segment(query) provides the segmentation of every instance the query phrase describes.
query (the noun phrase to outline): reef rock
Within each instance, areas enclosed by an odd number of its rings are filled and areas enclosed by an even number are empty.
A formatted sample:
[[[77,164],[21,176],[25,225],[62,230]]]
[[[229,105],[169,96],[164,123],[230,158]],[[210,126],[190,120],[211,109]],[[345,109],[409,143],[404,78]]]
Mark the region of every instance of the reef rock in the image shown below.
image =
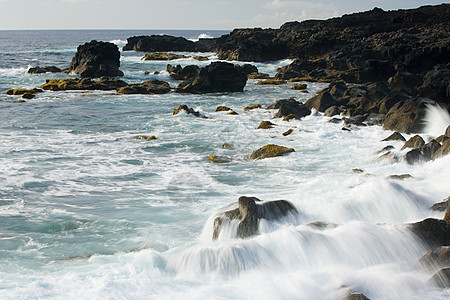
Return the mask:
[[[267,201],[262,201],[255,197],[240,196],[238,200],[238,208],[224,212],[215,218],[214,222],[213,235],[212,239],[214,240],[218,238],[223,227],[226,223],[226,221],[237,220],[240,222],[236,233],[238,237],[245,238],[253,236],[258,234],[258,225],[260,220],[263,219],[270,221],[278,220],[290,214],[297,215],[298,213],[295,207],[289,202],[285,200]]]
[[[92,78],[104,76],[112,77],[119,76],[124,76],[123,72],[119,70],[120,62],[120,53],[118,48],[115,44],[107,42],[98,42],[94,40],[79,46],[68,70],[69,71],[84,77]]]
[[[250,154],[250,158],[254,160],[256,160],[275,157],[284,155],[284,154],[296,151],[292,148],[289,148],[272,144],[269,144],[259,149],[254,151]]]

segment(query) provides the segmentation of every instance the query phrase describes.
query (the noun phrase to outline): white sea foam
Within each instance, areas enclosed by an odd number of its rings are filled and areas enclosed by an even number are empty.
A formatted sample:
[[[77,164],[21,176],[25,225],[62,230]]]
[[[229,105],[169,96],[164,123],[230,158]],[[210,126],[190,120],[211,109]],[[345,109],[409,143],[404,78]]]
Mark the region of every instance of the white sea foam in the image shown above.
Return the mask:
[[[194,42],[196,42],[200,40],[201,39],[209,39],[213,38],[213,37],[205,33],[201,33],[197,38],[188,39]]]
[[[425,133],[435,138],[445,133],[446,128],[450,125],[450,116],[447,110],[443,108],[438,105],[427,105],[427,108],[425,118],[425,128],[424,133]]]

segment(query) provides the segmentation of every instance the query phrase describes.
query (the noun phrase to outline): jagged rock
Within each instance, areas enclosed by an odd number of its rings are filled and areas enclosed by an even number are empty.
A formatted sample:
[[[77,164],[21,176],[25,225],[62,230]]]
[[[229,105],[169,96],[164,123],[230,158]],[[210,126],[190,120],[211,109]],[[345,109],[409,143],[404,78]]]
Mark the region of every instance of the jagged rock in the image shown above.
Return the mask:
[[[417,133],[421,131],[423,127],[423,120],[425,115],[426,103],[423,99],[417,98],[399,102],[392,107],[386,115],[383,124],[383,129],[408,133]]]
[[[274,127],[272,126],[276,126],[276,125],[269,121],[262,121],[257,128],[258,129],[270,129]]]
[[[323,112],[328,108],[337,104],[337,99],[327,91],[321,93],[305,102],[305,105],[310,109],[314,108],[318,111]]]
[[[395,148],[395,147],[391,145],[387,145],[389,146],[386,146],[382,149],[379,151],[378,152],[378,153],[382,153],[388,151],[394,150]]]
[[[450,139],[447,139],[442,142],[442,146],[434,153],[433,159],[436,159],[444,156],[450,153]]]
[[[145,55],[142,59],[142,60],[149,61],[160,61],[171,60],[188,58],[187,56],[183,55],[170,53],[164,52],[152,52],[154,53],[149,53]]]
[[[434,156],[436,152],[441,146],[441,144],[436,141],[434,139],[419,148],[425,160],[431,160]]]
[[[449,206],[450,202],[450,197],[448,197],[448,198],[441,202],[435,204],[429,209],[436,211],[446,211]]]
[[[230,158],[226,156],[218,156],[213,154],[207,159],[210,161],[214,163],[227,163],[231,162],[231,158]]]
[[[392,133],[389,137],[388,137],[382,140],[383,141],[406,141],[406,140],[401,133],[397,132]]]
[[[444,135],[442,135],[438,137],[437,136],[436,141],[441,144],[446,140],[450,138]]]
[[[232,110],[230,110],[232,111],[226,114],[228,115],[238,115],[238,113]]]
[[[186,80],[198,76],[200,69],[201,68],[196,65],[190,65],[183,67],[180,66],[182,65],[173,66],[169,64],[167,66],[167,70],[172,78],[176,80]]]
[[[79,46],[78,45],[77,51],[69,67],[68,71],[79,75],[82,77],[94,78],[104,76],[112,77],[119,76],[124,76],[123,72],[119,70],[120,62],[120,53],[117,46],[115,44],[107,42],[98,42],[94,40]]]
[[[22,96],[22,98],[27,99],[31,99],[35,98],[36,94],[37,93],[33,93],[27,92],[29,93],[24,93]]]
[[[257,73],[255,74],[248,74],[248,79],[268,79],[270,78],[269,74],[263,73]]]
[[[400,71],[397,71],[390,84],[390,89],[393,91],[403,91],[410,95],[415,96],[416,96],[418,92],[417,89],[422,83],[422,79],[419,75],[413,74],[403,70],[398,70]]]
[[[70,90],[115,90],[128,85],[127,83],[121,80],[106,77],[102,77],[98,80],[94,80],[87,78],[80,79],[76,78],[64,79],[47,79],[45,84],[40,87],[45,90],[57,91]]]
[[[419,149],[413,149],[406,153],[404,157],[403,158],[404,161],[409,164],[412,165],[421,161],[426,160]]]
[[[27,73],[34,74],[51,73],[57,73],[62,72],[62,70],[55,66],[46,66],[42,67],[36,66],[38,67],[33,67],[28,70]]]
[[[240,196],[238,200],[238,208],[227,211],[216,217],[214,221],[213,235],[212,239],[214,240],[218,238],[223,227],[227,221],[234,220],[239,220],[239,224],[237,232],[237,236],[241,238],[246,238],[258,234],[258,226],[259,220],[264,219],[268,221],[278,220],[290,214],[297,215],[298,213],[295,207],[289,202],[285,200],[267,201],[262,201],[255,197]]]
[[[293,129],[288,129],[287,131],[282,133],[283,136],[287,136],[291,134],[293,131]]]
[[[275,157],[283,155],[287,153],[294,152],[296,151],[292,148],[289,148],[272,144],[269,144],[259,149],[254,151],[250,154],[250,158],[254,160],[256,160]]]
[[[450,221],[445,220],[441,220],[429,218],[422,221],[415,223],[411,224],[411,228],[412,232],[416,234],[423,242],[427,244],[433,248],[441,246],[450,246]]]
[[[288,82],[285,80],[271,79],[267,79],[262,81],[257,82],[257,85],[280,85],[285,84]]]
[[[200,93],[223,92],[242,92],[247,82],[247,75],[241,71],[232,64],[223,62],[212,62],[209,66],[201,68],[198,75],[180,83],[176,90],[177,92],[184,93]]]
[[[426,268],[427,269],[434,270],[438,270],[442,268],[449,268],[450,266],[450,246],[442,246],[429,250],[419,261],[420,265]]]
[[[379,106],[379,113],[386,114],[387,114],[390,109],[396,104],[400,102],[404,101],[408,99],[411,99],[411,96],[402,91],[395,91],[391,92],[382,99],[378,106]]]
[[[21,88],[17,89],[8,89],[6,92],[6,94],[11,95],[19,95],[30,94],[34,94],[38,93],[43,92],[42,89],[35,88],[33,89],[24,89]]]
[[[188,107],[187,105],[180,105],[179,107],[173,110],[173,115],[176,115],[183,111],[188,114],[191,114],[197,117],[201,117],[201,114],[193,109]]]
[[[378,158],[377,160],[379,161],[391,163],[395,163],[398,162],[398,157],[396,153],[389,151],[379,157]]]
[[[443,219],[447,221],[450,221],[450,204],[447,208],[446,212]]]
[[[151,79],[139,84],[132,84],[122,87],[117,90],[118,93],[125,94],[164,94],[170,92],[170,86],[167,82],[155,79]]]
[[[349,289],[345,296],[345,300],[370,300],[370,298],[369,298],[363,294],[355,291],[351,289]]]
[[[157,139],[156,136],[152,135],[153,136],[137,135],[139,136],[135,136],[134,139],[141,140],[145,140],[150,141],[148,140],[153,140]]]
[[[422,147],[425,143],[425,142],[421,136],[417,135],[416,135],[412,137],[404,144],[404,146],[400,149],[403,150],[407,148],[418,148]]]
[[[297,101],[293,98],[288,98],[290,99],[283,99],[277,101],[273,104],[266,108],[269,109],[279,109],[277,113],[274,116],[274,118],[278,118],[285,117],[291,114],[293,114],[299,117],[300,118],[304,117],[310,114],[311,112],[309,108],[305,105]]]
[[[444,268],[435,273],[430,279],[429,281],[428,281],[430,285],[440,288],[447,289],[445,288],[450,288],[450,268]]]
[[[429,98],[447,105],[447,108],[450,103],[450,88],[449,90],[450,82],[450,70],[448,65],[438,65],[425,74],[422,85],[419,88],[419,96]]]
[[[253,104],[255,105],[251,105],[244,108],[245,111],[249,111],[254,109],[261,108],[261,105],[259,104]]]
[[[450,137],[450,124],[446,129],[445,134],[443,134],[447,137]]]

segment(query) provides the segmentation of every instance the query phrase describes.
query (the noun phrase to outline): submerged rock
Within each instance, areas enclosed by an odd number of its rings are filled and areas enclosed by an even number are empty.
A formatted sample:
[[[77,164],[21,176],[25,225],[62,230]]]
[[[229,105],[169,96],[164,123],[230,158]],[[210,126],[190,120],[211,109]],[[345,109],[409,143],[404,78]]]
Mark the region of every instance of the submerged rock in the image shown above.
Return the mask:
[[[449,268],[450,266],[450,246],[442,246],[433,249],[427,252],[419,261],[420,265],[427,269],[432,270],[438,270],[442,268]]]
[[[403,158],[404,161],[409,164],[412,165],[425,160],[425,158],[424,157],[419,149],[413,149],[406,153],[404,157]]]
[[[159,61],[172,60],[179,59],[188,58],[187,56],[183,55],[170,53],[164,52],[152,52],[154,53],[149,53],[144,56],[141,60],[150,61],[154,60]]]
[[[216,112],[231,111],[232,109],[228,107],[224,106],[219,106],[215,109],[215,113]]]
[[[261,105],[259,104],[253,104],[255,105],[251,105],[244,108],[245,111],[249,111],[254,109],[261,108]]]
[[[314,97],[306,101],[305,104],[309,109],[313,108],[320,112],[323,112],[330,107],[337,105],[337,99],[327,91],[326,91],[322,93],[321,93]]]
[[[134,139],[141,140],[145,140],[150,141],[148,140],[153,140],[157,139],[156,136],[152,135],[153,136],[137,135],[139,136],[135,136]]]
[[[433,275],[428,282],[429,282],[430,285],[440,288],[450,288],[450,268],[445,268],[440,270]]]
[[[285,200],[267,201],[262,201],[255,197],[240,196],[238,200],[239,208],[227,211],[216,217],[214,221],[213,235],[212,239],[214,240],[218,238],[226,220],[239,220],[239,224],[237,232],[237,236],[241,238],[246,238],[258,234],[258,224],[261,219],[264,219],[268,221],[272,221],[280,219],[290,214],[298,214],[296,208],[289,202]]]
[[[115,44],[107,42],[98,42],[94,40],[79,46],[75,55],[67,71],[80,75],[82,77],[94,78],[96,77],[107,76],[111,77],[120,76],[124,76],[123,72],[119,70],[120,62],[120,53],[118,48]]]
[[[78,79],[80,78],[60,79],[47,79],[45,84],[40,87],[45,90],[57,91],[72,90],[115,90],[128,85],[127,83],[121,80],[106,77],[102,77],[98,80],[93,80],[88,78]]]
[[[268,79],[261,81],[257,82],[257,85],[279,85],[286,84],[287,82],[286,80],[272,79]]]
[[[450,246],[450,220],[442,220],[429,218],[422,221],[415,223],[411,224],[411,229],[423,242],[427,244],[433,248],[441,246]]]
[[[201,117],[201,114],[193,109],[188,107],[187,105],[180,105],[179,107],[173,110],[173,115],[176,115],[183,111],[188,114],[191,114],[197,117]]]
[[[226,156],[220,156],[213,154],[207,159],[210,161],[214,163],[227,163],[231,162],[231,158]]]
[[[254,73],[252,74],[248,74],[248,79],[269,79],[270,77],[270,75],[265,73]]]
[[[293,131],[293,129],[289,129],[281,134],[284,136],[287,136],[291,134]]]
[[[250,158],[254,160],[256,160],[275,157],[283,155],[287,153],[294,152],[296,151],[292,148],[289,148],[272,144],[269,144],[259,149],[254,151],[250,154]]]

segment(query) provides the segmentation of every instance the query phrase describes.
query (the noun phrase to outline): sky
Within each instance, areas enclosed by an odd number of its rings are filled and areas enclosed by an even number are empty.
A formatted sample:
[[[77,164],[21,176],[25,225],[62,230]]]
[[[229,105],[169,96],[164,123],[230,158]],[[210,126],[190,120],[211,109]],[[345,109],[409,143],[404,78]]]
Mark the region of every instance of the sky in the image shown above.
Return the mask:
[[[150,0],[0,0],[0,30],[39,29],[183,29],[228,30],[236,28],[251,28],[255,27],[270,28],[279,28],[283,23],[296,20],[300,21],[308,19],[325,19],[350,13],[368,10],[378,7],[387,10],[414,8],[424,5],[434,5],[444,3],[440,1],[400,0],[351,0],[331,1],[327,0],[311,1],[267,0],[162,0],[155,1]]]

